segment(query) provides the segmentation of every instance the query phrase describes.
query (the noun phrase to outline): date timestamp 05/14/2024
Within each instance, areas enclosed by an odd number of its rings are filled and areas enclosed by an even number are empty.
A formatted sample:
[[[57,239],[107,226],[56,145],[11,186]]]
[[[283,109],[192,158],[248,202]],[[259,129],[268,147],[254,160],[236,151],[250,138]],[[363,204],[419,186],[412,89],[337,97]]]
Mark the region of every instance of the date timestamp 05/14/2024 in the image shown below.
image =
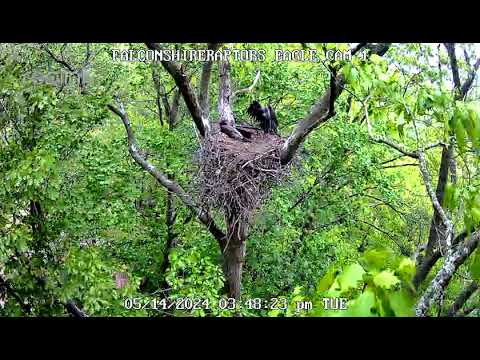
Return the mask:
[[[179,298],[172,300],[163,299],[131,298],[126,298],[123,302],[124,307],[129,310],[139,310],[143,309],[156,310],[208,310],[211,308],[211,304],[208,299],[195,299],[186,297],[188,298]],[[217,303],[218,307],[223,310],[236,310],[239,306],[251,310],[286,310],[288,307],[288,303],[286,298],[272,298],[267,300],[259,298],[249,299],[242,301],[237,301],[232,298],[220,298]]]

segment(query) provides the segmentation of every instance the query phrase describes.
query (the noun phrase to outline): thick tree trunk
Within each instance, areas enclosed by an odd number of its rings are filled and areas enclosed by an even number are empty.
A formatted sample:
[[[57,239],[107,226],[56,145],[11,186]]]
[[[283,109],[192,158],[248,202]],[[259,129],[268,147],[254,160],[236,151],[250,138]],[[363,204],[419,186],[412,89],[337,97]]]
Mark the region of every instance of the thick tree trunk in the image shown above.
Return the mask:
[[[161,273],[165,275],[166,272],[170,266],[169,255],[174,248],[178,245],[178,240],[177,236],[174,231],[174,227],[176,216],[176,212],[174,202],[174,194],[170,191],[168,191],[167,194],[166,218],[167,232],[167,239],[165,248],[164,253],[164,259],[161,268]],[[168,178],[173,181],[175,176],[169,174]],[[168,287],[165,280],[161,287]]]
[[[238,300],[240,297],[243,266],[246,253],[247,224],[236,216],[230,216],[227,220],[227,226],[228,230],[227,239],[227,244],[224,250],[224,273],[226,277],[228,288],[229,297]]]
[[[244,242],[239,243],[230,243],[226,249],[224,256],[224,270],[227,280],[229,297],[237,300],[240,298],[241,290],[242,273],[246,247]]]

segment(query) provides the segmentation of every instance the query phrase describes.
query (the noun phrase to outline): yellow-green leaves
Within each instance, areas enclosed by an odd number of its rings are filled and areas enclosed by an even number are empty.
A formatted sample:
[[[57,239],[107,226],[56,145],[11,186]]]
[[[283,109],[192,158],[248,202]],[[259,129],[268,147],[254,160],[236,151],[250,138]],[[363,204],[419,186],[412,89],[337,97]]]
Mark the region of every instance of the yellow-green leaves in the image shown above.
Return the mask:
[[[389,271],[387,270],[381,272],[373,278],[373,282],[376,286],[386,288],[384,289],[389,289],[394,286],[401,282],[400,281],[393,273],[393,271]]]
[[[415,273],[415,264],[411,259],[404,257],[396,257],[391,251],[384,249],[370,249],[362,257],[359,263],[353,263],[349,265],[337,276],[338,271],[334,268],[330,269],[318,283],[314,302],[318,308],[313,311],[313,316],[352,316],[356,317],[375,316],[412,316],[414,303],[412,280]],[[322,304],[324,298],[343,298],[347,300],[347,309],[325,309]]]
[[[444,197],[443,202],[443,204],[446,208],[451,210],[456,208],[458,204],[458,193],[455,185],[451,183],[447,183],[445,187]]]
[[[383,269],[387,267],[391,262],[393,258],[393,254],[391,250],[387,249],[373,249],[366,251],[360,260],[360,262],[364,267],[370,271],[378,271]]]
[[[367,289],[357,298],[350,303],[349,304],[348,309],[343,316],[357,317],[361,317],[376,316],[371,312],[375,305],[375,295],[373,291]]]
[[[333,268],[331,268],[327,273],[319,282],[317,286],[317,294],[320,294],[326,291],[330,288],[334,281],[338,273],[337,269]]]
[[[353,84],[357,82],[358,80],[359,75],[358,71],[353,64],[349,62],[343,68],[343,73],[347,84]]]
[[[459,149],[463,153],[466,149],[467,141],[470,141],[473,147],[478,148],[480,145],[480,118],[477,109],[470,105],[466,105],[461,102],[457,102],[453,116],[450,121],[450,128],[454,131]]]
[[[472,226],[476,226],[480,225],[480,192],[474,188],[469,188],[466,193],[463,197],[464,201],[464,218],[465,226],[468,231]]]
[[[395,272],[402,280],[406,280],[410,281],[413,277],[415,274],[415,265],[414,261],[409,258],[403,258],[400,262]]]
[[[339,275],[338,280],[342,290],[347,290],[351,288],[356,288],[361,280],[365,271],[359,264],[355,263],[350,265]]]
[[[400,290],[389,295],[389,300],[390,306],[394,313],[396,317],[409,317],[414,315],[414,299],[410,296],[406,290]]]

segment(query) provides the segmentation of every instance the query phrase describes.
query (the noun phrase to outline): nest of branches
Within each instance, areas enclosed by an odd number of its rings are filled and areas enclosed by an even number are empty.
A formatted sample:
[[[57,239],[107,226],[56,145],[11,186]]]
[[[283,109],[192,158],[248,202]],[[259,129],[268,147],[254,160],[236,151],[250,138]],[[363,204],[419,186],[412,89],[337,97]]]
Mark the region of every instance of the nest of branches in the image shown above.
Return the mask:
[[[197,179],[197,188],[204,207],[208,209],[223,209],[225,214],[229,218],[233,217],[241,221],[250,222],[255,212],[270,195],[272,187],[286,179],[290,172],[289,166],[282,166],[280,160],[280,149],[284,141],[280,136],[273,134],[266,134],[260,130],[249,127],[248,130],[251,135],[248,142],[233,139],[219,131],[218,127],[214,127],[211,135],[203,142],[199,158],[199,171]]]

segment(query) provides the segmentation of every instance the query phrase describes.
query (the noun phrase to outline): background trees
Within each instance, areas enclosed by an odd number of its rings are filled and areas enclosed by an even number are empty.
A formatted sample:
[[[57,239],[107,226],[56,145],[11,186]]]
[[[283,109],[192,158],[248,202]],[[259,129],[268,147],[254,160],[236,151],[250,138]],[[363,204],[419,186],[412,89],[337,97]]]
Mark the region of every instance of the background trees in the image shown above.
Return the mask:
[[[240,309],[242,315],[366,315],[399,316],[475,314],[478,298],[479,259],[477,226],[480,219],[478,168],[480,129],[478,95],[478,49],[470,44],[365,44],[2,44],[0,71],[0,173],[3,180],[0,189],[0,312],[5,315],[82,315],[176,315],[213,316],[234,314],[218,307],[218,300],[229,293],[225,285],[237,284],[237,299],[284,297],[292,307],[284,311]],[[282,151],[283,162],[299,161],[287,183],[273,188],[273,193],[249,225],[248,240],[237,249],[242,255],[243,277],[229,280],[222,257],[229,228],[220,214],[202,209],[193,183],[200,145],[210,126],[223,117],[232,123],[247,119],[246,109],[252,99],[272,103],[279,119],[281,136],[289,139]],[[110,60],[112,48],[144,48],[149,47],[266,49],[266,62],[129,64]],[[272,60],[274,48],[297,49],[303,47],[324,51],[330,49],[355,50],[353,61],[316,63],[276,62]],[[210,300],[211,308],[188,311],[127,310],[123,305],[124,298],[176,298],[188,296]],[[297,313],[292,310],[298,298],[319,304],[323,296],[344,296],[350,299],[350,312],[323,312]],[[249,87],[232,101],[230,94]]]

